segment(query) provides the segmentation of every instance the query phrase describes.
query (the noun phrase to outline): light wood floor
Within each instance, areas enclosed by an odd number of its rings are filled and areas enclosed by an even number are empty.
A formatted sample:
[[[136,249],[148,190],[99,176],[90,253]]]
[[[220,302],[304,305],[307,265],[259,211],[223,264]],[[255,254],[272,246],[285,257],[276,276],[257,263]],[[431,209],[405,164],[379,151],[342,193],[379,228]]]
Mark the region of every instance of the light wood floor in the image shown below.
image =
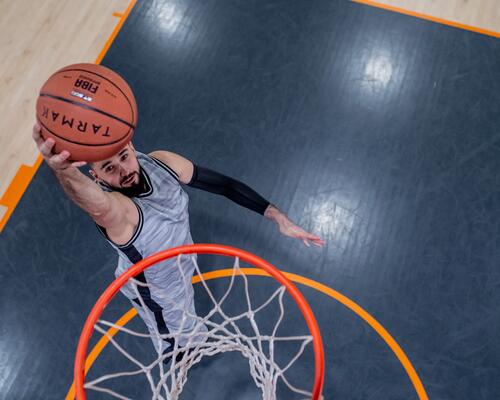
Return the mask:
[[[119,21],[121,17],[112,13],[123,13],[131,0],[0,0],[0,46],[2,57],[0,65],[0,108],[2,112],[2,118],[0,122],[0,198],[4,195],[21,165],[33,166],[39,154],[31,137],[31,128],[34,121],[34,114],[37,92],[42,84],[53,71],[68,64],[79,62],[95,62],[100,52]],[[0,204],[0,220],[5,213],[8,205],[12,199],[4,199]]]
[[[378,3],[400,8],[435,17],[442,19],[476,27],[496,32],[500,32],[500,0],[374,0]]]
[[[38,152],[31,138],[31,127],[34,121],[34,108],[38,89],[51,73],[62,66],[77,62],[95,62],[120,19],[115,13],[123,14],[132,1],[126,0],[0,0],[0,51],[3,56],[0,65],[0,106],[3,114],[0,123],[0,221],[0,231],[17,202],[32,173],[37,167]],[[500,32],[500,0],[377,0],[378,3],[492,31]]]

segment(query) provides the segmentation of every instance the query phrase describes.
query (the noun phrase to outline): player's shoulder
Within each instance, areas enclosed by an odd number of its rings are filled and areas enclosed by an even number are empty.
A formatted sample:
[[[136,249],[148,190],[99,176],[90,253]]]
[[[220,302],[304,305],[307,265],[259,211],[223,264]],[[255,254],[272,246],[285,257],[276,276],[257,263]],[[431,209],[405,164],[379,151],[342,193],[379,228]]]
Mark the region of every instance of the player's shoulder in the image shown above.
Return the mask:
[[[166,154],[163,153],[168,153],[168,151],[162,150],[155,150],[149,153],[148,152],[148,156],[158,158],[158,157],[162,157]]]
[[[178,154],[165,150],[155,150],[147,154],[148,156],[159,160],[165,163],[170,162],[177,156],[179,156]]]
[[[156,150],[149,153],[149,156],[158,160],[166,166],[173,171],[178,178],[178,180],[184,183],[188,183],[193,175],[193,165],[191,161],[184,157],[176,153],[170,151],[162,150]]]

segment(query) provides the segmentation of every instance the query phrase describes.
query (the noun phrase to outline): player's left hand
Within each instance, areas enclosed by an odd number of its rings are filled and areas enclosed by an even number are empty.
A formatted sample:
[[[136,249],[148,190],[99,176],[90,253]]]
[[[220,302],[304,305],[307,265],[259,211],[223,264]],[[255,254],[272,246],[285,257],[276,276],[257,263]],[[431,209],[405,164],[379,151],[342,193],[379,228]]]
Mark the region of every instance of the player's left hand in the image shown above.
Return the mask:
[[[317,236],[306,231],[300,227],[296,225],[287,219],[287,220],[282,222],[278,224],[280,232],[285,235],[291,237],[299,239],[308,247],[312,244],[318,247],[321,247],[326,243]]]
[[[268,218],[274,220],[278,225],[280,232],[285,235],[291,237],[299,239],[307,246],[310,247],[311,243],[317,247],[321,247],[326,243],[321,238],[316,235],[310,233],[306,231],[289,220],[287,216],[275,207],[271,205],[269,206],[264,215]]]

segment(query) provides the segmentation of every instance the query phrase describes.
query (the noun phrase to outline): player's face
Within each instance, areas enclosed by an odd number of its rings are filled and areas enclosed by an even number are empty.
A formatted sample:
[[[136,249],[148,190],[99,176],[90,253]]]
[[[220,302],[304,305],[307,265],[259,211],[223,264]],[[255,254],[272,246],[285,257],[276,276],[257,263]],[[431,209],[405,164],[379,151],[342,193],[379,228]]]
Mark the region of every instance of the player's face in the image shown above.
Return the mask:
[[[93,169],[95,176],[105,182],[109,185],[116,188],[129,188],[139,183],[139,166],[133,146],[129,143],[124,147],[114,156],[108,159],[94,163],[93,165]]]

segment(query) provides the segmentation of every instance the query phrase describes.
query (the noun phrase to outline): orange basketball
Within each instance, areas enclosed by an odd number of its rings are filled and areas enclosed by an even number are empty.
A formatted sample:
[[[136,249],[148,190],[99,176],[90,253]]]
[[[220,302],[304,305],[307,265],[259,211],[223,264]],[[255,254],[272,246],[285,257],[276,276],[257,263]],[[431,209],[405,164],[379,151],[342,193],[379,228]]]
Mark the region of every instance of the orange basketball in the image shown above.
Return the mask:
[[[57,71],[45,82],[40,91],[36,106],[37,119],[41,127],[42,138],[53,138],[55,142],[54,152],[58,153],[64,150],[69,151],[71,160],[92,162],[106,159],[114,155],[125,145],[130,141],[137,124],[137,106],[133,93],[125,80],[112,70],[100,65],[82,63],[67,66]]]

